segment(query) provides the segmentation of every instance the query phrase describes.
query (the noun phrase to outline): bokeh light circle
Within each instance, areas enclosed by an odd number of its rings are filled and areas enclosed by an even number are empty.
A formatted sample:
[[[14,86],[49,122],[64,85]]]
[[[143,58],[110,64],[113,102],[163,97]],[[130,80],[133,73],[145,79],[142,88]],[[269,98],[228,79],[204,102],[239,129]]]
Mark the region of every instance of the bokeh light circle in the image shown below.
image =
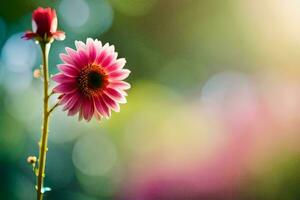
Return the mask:
[[[212,108],[218,108],[219,106],[223,106],[225,102],[232,94],[237,92],[242,93],[248,94],[249,91],[252,91],[252,82],[247,75],[239,72],[230,71],[226,71],[226,72],[219,73],[213,76],[206,82],[202,88],[201,95],[201,101],[206,105],[211,107]]]
[[[37,120],[37,122],[39,118],[42,114],[42,113],[41,109],[37,106],[35,105],[39,105],[42,100],[42,99],[38,93],[33,87],[28,88],[22,92],[16,93],[17,94],[7,96],[6,101],[5,101],[8,112],[9,112],[19,120],[25,123],[26,124],[31,124]],[[28,105],[26,106],[20,106],[22,105]]]
[[[62,16],[61,25],[62,29],[67,32],[73,32],[69,36],[70,38],[74,34],[91,36],[94,35],[98,35],[103,33],[107,31],[111,27],[113,19],[113,10],[111,6],[108,1],[104,0],[91,0],[87,1],[83,0],[64,0],[60,3],[58,13]]]
[[[59,6],[59,11],[62,17],[62,18],[68,26],[76,28],[80,27],[86,23],[89,18],[90,13],[90,9],[89,6],[85,0],[62,0]]]
[[[32,73],[31,71],[27,71],[20,73],[15,73],[10,71],[5,68],[2,72],[1,83],[10,95],[18,95],[18,93],[26,91],[30,86],[33,78],[32,77]]]
[[[37,45],[30,41],[26,41],[22,39],[21,40],[22,33],[18,33],[13,35],[12,35],[5,43],[2,50],[1,57],[4,63],[10,71],[15,72],[24,72],[32,69],[34,66],[36,62],[37,58]]]
[[[74,146],[72,158],[73,158],[73,162],[77,169],[81,171],[84,174],[93,176],[98,175],[104,175],[110,171],[115,164],[117,160],[117,152],[112,142],[107,138],[103,135],[98,133],[91,133],[85,135],[78,140]]]
[[[50,125],[51,135],[50,133],[49,140],[56,143],[63,143],[71,141],[75,139],[83,133],[85,129],[85,132],[87,128],[83,126],[83,124],[78,122],[78,118],[76,117],[68,117],[66,113],[62,111],[62,107],[58,107],[54,113],[54,116]]]

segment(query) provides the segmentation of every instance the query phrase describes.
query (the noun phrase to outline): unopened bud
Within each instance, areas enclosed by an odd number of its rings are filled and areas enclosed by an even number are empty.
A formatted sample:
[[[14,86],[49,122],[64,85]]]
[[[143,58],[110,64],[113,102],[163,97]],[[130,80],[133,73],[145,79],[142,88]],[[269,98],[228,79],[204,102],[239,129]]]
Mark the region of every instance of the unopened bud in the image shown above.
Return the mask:
[[[27,158],[27,162],[30,164],[35,164],[37,161],[37,157],[33,156],[30,156]]]
[[[39,78],[41,75],[41,70],[39,69],[35,69],[33,73],[33,77],[35,78]]]

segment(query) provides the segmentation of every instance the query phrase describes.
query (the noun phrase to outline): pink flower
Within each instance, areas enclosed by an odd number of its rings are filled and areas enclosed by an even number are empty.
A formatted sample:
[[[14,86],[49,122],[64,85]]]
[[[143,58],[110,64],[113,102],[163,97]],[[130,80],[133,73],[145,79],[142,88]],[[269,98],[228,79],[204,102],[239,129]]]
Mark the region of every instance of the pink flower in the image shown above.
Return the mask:
[[[32,30],[34,31],[28,31],[21,37],[27,40],[32,39],[36,39],[34,40],[48,42],[52,40],[53,38],[57,40],[64,40],[65,38],[65,33],[61,31],[57,31],[58,20],[57,19],[56,12],[54,9],[50,8],[42,8],[40,7],[35,10],[34,11],[32,15]]]
[[[88,121],[94,116],[95,118],[100,119],[103,117],[109,118],[112,110],[119,112],[120,108],[119,103],[126,103],[126,98],[127,94],[124,90],[130,89],[130,84],[123,81],[131,72],[127,69],[122,69],[127,61],[123,58],[117,59],[117,52],[116,54],[113,44],[111,47],[107,42],[103,47],[100,41],[88,38],[86,44],[80,41],[75,41],[76,50],[67,47],[66,50],[67,54],[59,54],[64,63],[57,66],[61,73],[59,73],[51,78],[59,84],[52,90],[55,92],[60,94],[60,104],[64,105],[63,110],[67,110],[69,116],[76,115],[79,111],[79,121],[83,118]]]

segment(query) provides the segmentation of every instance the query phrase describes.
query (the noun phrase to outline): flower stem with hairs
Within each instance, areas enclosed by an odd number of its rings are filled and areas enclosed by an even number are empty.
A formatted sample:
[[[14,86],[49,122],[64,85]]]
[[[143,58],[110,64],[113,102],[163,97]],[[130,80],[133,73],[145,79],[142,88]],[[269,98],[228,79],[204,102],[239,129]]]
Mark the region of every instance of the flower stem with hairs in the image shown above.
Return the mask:
[[[48,92],[49,82],[48,61],[48,57],[50,48],[50,43],[40,43],[41,51],[42,51],[43,67],[43,77],[44,89],[43,110],[43,119],[42,132],[41,139],[39,143],[39,151],[37,181],[37,187],[36,185],[37,193],[37,198],[38,200],[42,200],[44,191],[43,190],[43,184],[45,175],[46,155],[48,150],[47,143],[48,139],[48,135],[49,129],[48,131],[50,113],[49,110],[49,96]]]

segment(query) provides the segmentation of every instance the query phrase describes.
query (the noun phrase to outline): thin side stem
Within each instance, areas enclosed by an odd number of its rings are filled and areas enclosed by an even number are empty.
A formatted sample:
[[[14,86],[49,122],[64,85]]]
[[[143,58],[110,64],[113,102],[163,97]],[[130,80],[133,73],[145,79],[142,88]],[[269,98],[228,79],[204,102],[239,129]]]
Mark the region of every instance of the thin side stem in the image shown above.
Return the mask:
[[[49,116],[55,109],[55,108],[59,106],[59,102],[56,103],[56,104],[51,107],[48,113],[49,113]]]
[[[53,91],[48,95],[49,99],[54,93]]]
[[[42,51],[43,67],[44,98],[43,103],[43,122],[41,139],[39,143],[39,151],[38,168],[37,187],[36,185],[37,193],[37,198],[38,200],[42,200],[43,198],[43,184],[45,175],[46,155],[46,154],[48,150],[47,144],[48,138],[48,132],[49,118],[50,114],[48,111],[49,97],[48,93],[49,81],[48,62],[48,58],[50,47],[50,43],[41,43],[40,46]]]

